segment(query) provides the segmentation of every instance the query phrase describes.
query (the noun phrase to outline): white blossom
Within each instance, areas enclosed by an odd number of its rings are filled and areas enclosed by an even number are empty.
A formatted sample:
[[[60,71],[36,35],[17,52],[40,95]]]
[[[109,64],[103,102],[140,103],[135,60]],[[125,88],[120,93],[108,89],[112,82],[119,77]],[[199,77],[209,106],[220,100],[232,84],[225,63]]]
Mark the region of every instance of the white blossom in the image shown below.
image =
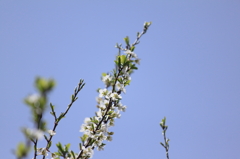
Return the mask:
[[[84,121],[85,125],[89,126],[90,124],[91,126],[92,122],[90,118],[88,117],[84,119]]]
[[[48,156],[48,152],[47,152],[46,148],[37,148],[38,155]]]
[[[90,118],[85,118],[84,123],[85,124],[82,124],[80,131],[81,132],[87,133],[89,130],[88,130],[90,127],[92,123]]]
[[[101,129],[100,129],[103,133],[107,133],[108,127],[108,125],[106,124],[102,124]]]
[[[97,140],[94,142],[94,146],[97,146],[98,147],[102,145],[103,140]]]
[[[48,133],[52,136],[56,135],[56,132],[52,130],[48,130]]]
[[[43,131],[36,129],[32,129],[28,128],[27,127],[26,132],[30,137],[31,138],[42,139],[44,134]]]
[[[109,75],[106,75],[102,77],[102,81],[107,85],[110,85],[110,83],[113,78]]]
[[[121,115],[118,109],[117,111],[116,111],[112,114],[114,118],[120,118],[121,116]]]
[[[137,55],[133,52],[130,50],[128,50],[124,53],[128,54],[133,56],[132,57],[138,58],[137,57]]]
[[[104,89],[100,89],[99,92],[99,97],[104,97],[108,96],[108,92],[109,93],[107,89],[106,88]]]
[[[126,93],[126,88],[125,90],[124,84],[122,84],[118,82],[116,84],[116,88],[119,90],[124,91],[122,92]]]
[[[33,94],[29,96],[28,96],[26,100],[31,103],[37,103],[39,101],[40,97],[38,94]]]
[[[96,113],[98,117],[102,118],[103,115],[101,110],[100,108],[98,112],[96,112]]]
[[[130,80],[131,82],[131,77],[129,76],[125,76],[126,81],[127,80]]]
[[[96,100],[98,104],[103,100],[101,97],[96,97]]]
[[[124,77],[129,76],[128,69],[128,67],[124,67],[122,70],[122,71]]]
[[[109,101],[108,100],[104,100],[100,102],[99,107],[99,108],[104,109],[106,109],[109,104]]]
[[[110,96],[112,99],[113,101],[114,99],[114,101],[122,98],[121,95],[120,95],[115,92],[113,93],[111,93]]]
[[[125,112],[125,111],[127,107],[128,106],[123,106],[122,103],[119,102],[117,106],[118,110],[121,111]]]
[[[92,158],[94,151],[93,151],[91,146],[87,147],[87,148],[84,146],[82,146],[83,155],[86,156],[90,156],[88,157]]]
[[[52,158],[50,159],[54,159],[60,157],[55,154],[56,153],[51,153]]]

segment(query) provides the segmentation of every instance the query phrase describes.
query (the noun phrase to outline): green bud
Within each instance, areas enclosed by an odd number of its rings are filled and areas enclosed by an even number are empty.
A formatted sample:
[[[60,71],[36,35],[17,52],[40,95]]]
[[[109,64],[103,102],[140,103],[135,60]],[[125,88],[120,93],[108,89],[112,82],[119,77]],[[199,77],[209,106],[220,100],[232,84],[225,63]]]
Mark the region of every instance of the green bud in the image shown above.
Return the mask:
[[[88,137],[89,136],[85,134],[81,137],[80,137],[82,142],[85,142]]]
[[[17,147],[16,153],[15,151],[17,157],[20,158],[27,156],[27,155],[30,150],[31,149],[27,147],[24,143],[20,142]]]
[[[44,93],[53,89],[55,85],[55,81],[52,79],[48,79],[50,80],[39,77],[37,77],[35,81],[35,84],[37,88],[39,91],[39,92]]]
[[[65,152],[69,152],[68,151],[70,147],[70,143],[66,145],[65,146]]]
[[[58,149],[58,151],[61,155],[64,154],[64,150],[61,143],[59,141],[56,145]]]
[[[113,135],[115,133],[113,132],[107,132],[108,135]]]
[[[47,146],[47,148],[50,148],[52,144],[52,141],[50,141]]]
[[[125,39],[124,37],[124,40],[127,46],[131,45],[129,43],[129,37],[127,35]]]
[[[135,46],[133,46],[129,49],[133,52],[135,48]]]

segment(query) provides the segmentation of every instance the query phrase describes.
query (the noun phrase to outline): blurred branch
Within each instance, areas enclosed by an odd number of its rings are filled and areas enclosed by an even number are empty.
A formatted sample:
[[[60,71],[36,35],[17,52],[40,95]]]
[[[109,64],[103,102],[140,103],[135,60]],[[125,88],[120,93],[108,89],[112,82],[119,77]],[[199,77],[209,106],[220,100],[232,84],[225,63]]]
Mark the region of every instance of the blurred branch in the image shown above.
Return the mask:
[[[163,131],[162,134],[164,138],[164,143],[160,142],[161,145],[165,148],[166,154],[167,159],[169,159],[169,152],[168,154],[169,148],[169,142],[170,140],[166,137],[166,133],[168,126],[166,124],[166,117],[164,117],[160,123],[160,125]]]

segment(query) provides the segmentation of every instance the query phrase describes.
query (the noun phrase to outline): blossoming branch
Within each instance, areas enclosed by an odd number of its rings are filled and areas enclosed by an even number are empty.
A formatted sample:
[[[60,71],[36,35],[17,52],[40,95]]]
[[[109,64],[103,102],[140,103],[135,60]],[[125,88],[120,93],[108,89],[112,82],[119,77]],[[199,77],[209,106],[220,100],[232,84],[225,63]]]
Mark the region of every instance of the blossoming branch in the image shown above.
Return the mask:
[[[115,68],[110,73],[103,73],[101,78],[106,88],[98,89],[97,106],[98,110],[93,117],[86,117],[81,127],[80,132],[84,132],[81,138],[81,143],[79,143],[79,152],[76,153],[69,149],[71,144],[63,145],[60,142],[56,144],[58,151],[56,152],[51,152],[50,149],[52,145],[52,139],[55,134],[56,136],[56,130],[57,126],[63,117],[65,117],[74,102],[78,99],[77,95],[84,85],[83,80],[80,81],[73,94],[71,97],[71,101],[65,112],[57,116],[53,106],[50,102],[51,113],[54,118],[54,125],[52,129],[48,130],[46,129],[46,122],[42,119],[47,107],[47,99],[48,93],[52,90],[55,85],[55,81],[41,78],[37,78],[36,82],[36,86],[40,94],[35,94],[30,96],[25,99],[26,104],[31,107],[35,129],[24,128],[23,131],[26,138],[26,143],[20,143],[15,152],[18,159],[26,157],[29,153],[31,149],[31,143],[33,143],[34,151],[33,159],[36,159],[39,155],[44,159],[50,152],[52,159],[60,159],[60,157],[67,159],[87,159],[92,157],[94,153],[94,149],[103,150],[106,144],[103,141],[112,141],[112,136],[115,132],[109,131],[110,127],[114,126],[115,119],[121,117],[120,112],[125,111],[127,107],[121,103],[122,98],[121,94],[126,92],[126,86],[130,84],[133,71],[138,69],[136,65],[139,64],[140,60],[135,52],[134,53],[135,48],[143,34],[145,34],[152,22],[145,22],[142,33],[138,32],[136,40],[131,45],[128,37],[124,38],[126,45],[124,48],[120,43],[115,46],[118,50],[118,54],[115,60]],[[38,145],[38,140],[44,136],[47,146],[39,148]],[[47,132],[48,136],[43,134]]]
[[[89,118],[85,118],[84,123],[81,127],[80,132],[83,132],[84,134],[81,138],[82,142],[80,145],[80,152],[76,158],[79,159],[91,158],[93,155],[94,149],[103,150],[105,145],[104,140],[112,141],[112,135],[115,133],[109,130],[110,127],[114,126],[115,119],[121,117],[120,111],[125,111],[127,107],[121,103],[122,98],[121,93],[126,93],[126,86],[130,84],[131,80],[131,75],[133,71],[137,69],[136,64],[139,64],[140,59],[137,56],[135,52],[134,54],[135,45],[139,43],[139,40],[142,35],[145,34],[148,28],[152,24],[149,22],[144,23],[144,28],[141,34],[139,32],[137,35],[137,39],[131,46],[128,37],[124,38],[127,47],[123,48],[117,44],[116,46],[119,50],[118,56],[116,57],[115,64],[115,69],[110,73],[102,73],[102,80],[105,85],[105,89],[98,89],[99,95],[96,99],[97,101],[97,106],[98,110],[93,117]],[[121,54],[123,50],[124,54]]]

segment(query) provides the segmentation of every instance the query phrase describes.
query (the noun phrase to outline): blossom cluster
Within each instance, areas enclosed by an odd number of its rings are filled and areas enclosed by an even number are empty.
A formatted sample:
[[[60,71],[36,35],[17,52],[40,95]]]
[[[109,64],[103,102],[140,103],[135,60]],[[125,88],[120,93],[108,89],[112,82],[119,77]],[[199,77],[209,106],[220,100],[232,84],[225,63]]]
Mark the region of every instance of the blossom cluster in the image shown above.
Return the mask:
[[[111,75],[109,72],[108,74],[104,73],[102,75],[102,80],[107,88],[97,90],[99,94],[96,98],[98,111],[96,112],[94,117],[89,118],[85,118],[84,122],[81,127],[80,132],[83,132],[85,134],[81,137],[82,143],[80,147],[81,151],[79,155],[83,158],[90,157],[90,159],[93,155],[93,150],[95,147],[99,150],[103,150],[105,145],[104,140],[111,141],[112,139],[112,135],[115,133],[108,130],[110,127],[114,126],[114,122],[116,118],[120,118],[121,116],[120,112],[125,111],[127,107],[121,103],[122,98],[121,93],[126,93],[126,89],[125,86],[130,84],[131,79],[130,75],[134,69],[138,69],[135,65],[136,61],[140,62],[136,54],[133,52],[134,48],[130,50],[128,49],[124,50],[126,54],[117,56],[117,60],[115,61],[116,65],[116,68]]]

